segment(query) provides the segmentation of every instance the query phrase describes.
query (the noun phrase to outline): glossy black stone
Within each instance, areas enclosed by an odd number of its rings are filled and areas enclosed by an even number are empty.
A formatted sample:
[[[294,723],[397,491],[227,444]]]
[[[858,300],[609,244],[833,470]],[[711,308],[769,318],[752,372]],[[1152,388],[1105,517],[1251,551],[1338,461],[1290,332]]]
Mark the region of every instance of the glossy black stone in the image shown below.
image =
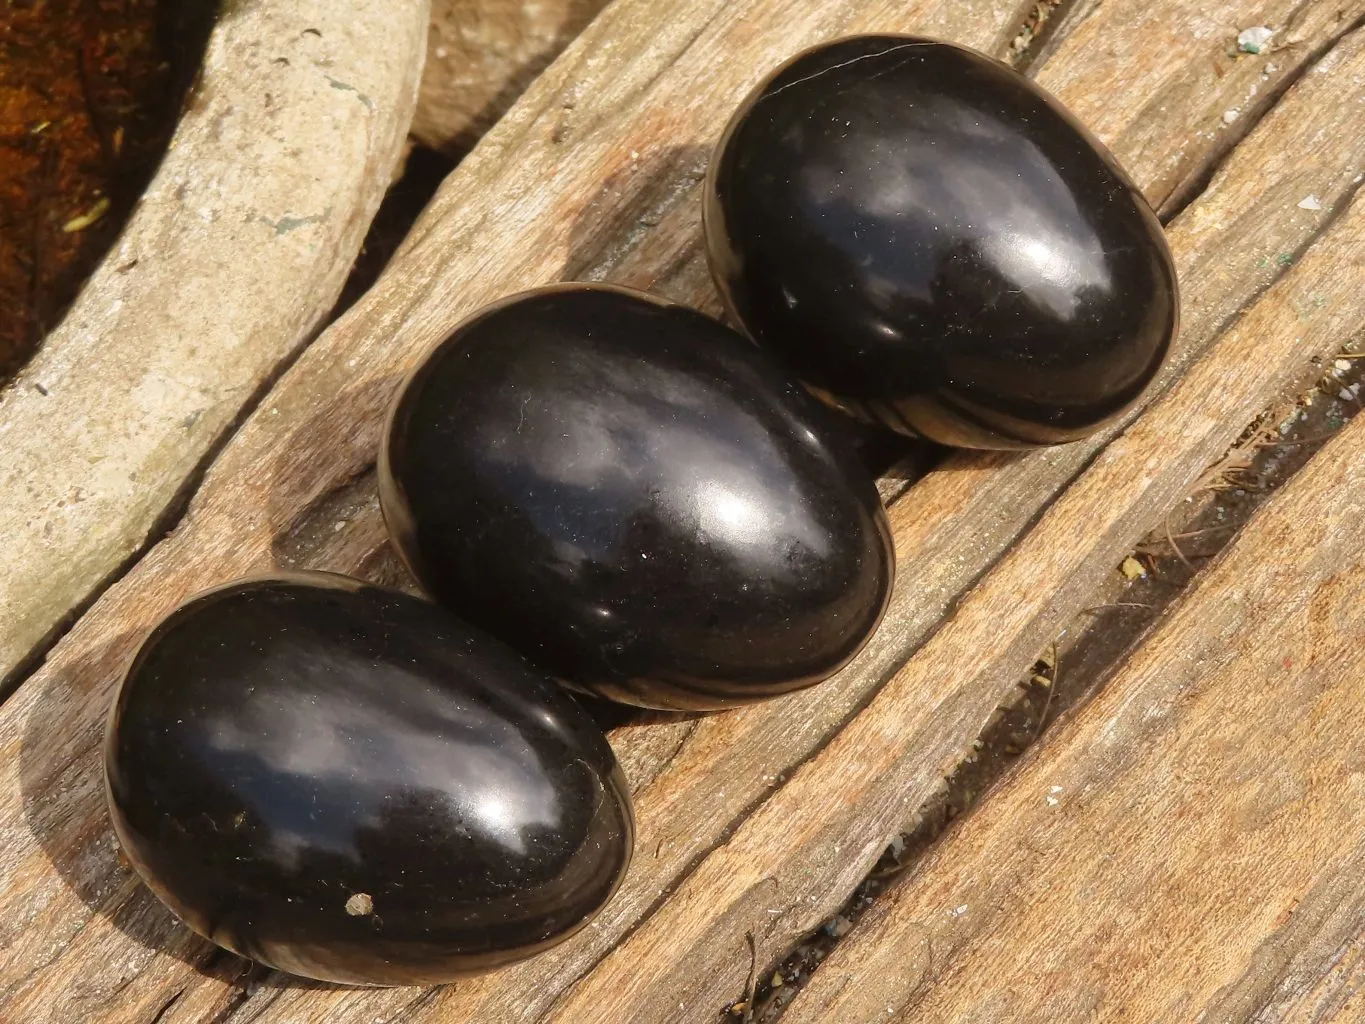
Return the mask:
[[[483,311],[458,328],[419,368],[396,403],[381,456],[380,478],[385,518],[408,564],[431,594],[572,685],[627,703],[666,708],[711,709],[732,706],[814,684],[845,664],[870,636],[885,608],[894,569],[889,530],[873,484],[832,417],[798,383],[744,337],[697,312],[621,289],[576,285],[528,293]]]
[[[848,38],[804,52],[778,70],[746,99],[723,134],[709,171],[704,211],[711,268],[731,310],[754,338],[784,358],[816,393],[849,412],[942,443],[966,447],[1019,448],[1066,442],[1089,434],[1133,405],[1159,370],[1177,326],[1178,302],[1174,267],[1159,224],[1140,193],[1112,157],[1054,98],[1007,66],[959,46],[899,35]]]
[[[624,874],[633,842],[633,820],[626,787],[602,733],[561,688],[501,644],[426,602],[326,574],[236,583],[196,598],[165,619],[140,649],[117,696],[105,749],[110,812],[122,847],[148,886],[194,930],[234,952],[299,975],[336,982],[381,985],[433,984],[531,955],[571,935],[606,903]]]

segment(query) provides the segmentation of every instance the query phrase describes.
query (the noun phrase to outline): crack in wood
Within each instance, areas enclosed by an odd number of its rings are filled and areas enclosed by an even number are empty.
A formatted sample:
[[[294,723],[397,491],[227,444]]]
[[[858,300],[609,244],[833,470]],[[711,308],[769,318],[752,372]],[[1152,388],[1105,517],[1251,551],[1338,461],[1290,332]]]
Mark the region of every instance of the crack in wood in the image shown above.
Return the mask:
[[[1177,183],[1157,208],[1158,217],[1163,224],[1169,224],[1194,202],[1207,188],[1243,140],[1252,134],[1278,106],[1290,90],[1353,34],[1365,27],[1364,12],[1313,49],[1256,102],[1249,116],[1235,121],[1222,138],[1220,148],[1211,151],[1209,157]],[[1316,4],[1318,0],[1306,0],[1294,11],[1295,16]]]
[[[159,1024],[171,1010],[181,999],[185,994],[185,989],[180,989],[173,993],[167,1001],[162,1005],[151,1019],[149,1024]]]
[[[1001,707],[1000,714],[973,744],[974,753],[953,771],[944,790],[917,812],[921,825],[901,837],[906,851],[896,855],[891,850],[830,920],[846,919],[850,927],[838,934],[829,934],[826,922],[799,940],[776,968],[784,977],[801,979],[786,992],[764,989],[766,1003],[757,1024],[777,1024],[787,1001],[855,931],[856,924],[885,904],[891,885],[910,878],[939,841],[973,809],[977,797],[1001,783],[1030,753],[1030,748],[1048,734],[1040,716],[1033,715],[1022,683],[1019,702]],[[1064,629],[1055,644],[1065,637],[1066,645],[1053,662],[1054,673],[1064,657],[1070,667],[1064,676],[1054,675],[1046,689],[1045,707],[1055,700],[1056,720],[1095,699],[1156,623],[1194,587],[1199,571],[1189,566],[1173,580],[1164,575],[1142,589],[1145,603],[1124,602],[1123,607],[1140,610],[1141,615],[1129,615],[1118,634],[1089,620],[1094,609],[1086,609]],[[1201,559],[1213,558],[1233,544],[1256,511],[1307,465],[1312,453],[1304,452],[1278,470],[1254,498],[1239,505],[1236,522],[1224,524],[1212,550],[1199,553]],[[1361,411],[1357,405],[1331,433],[1311,438],[1315,450],[1326,443]],[[1207,1012],[1209,1020],[1249,1019],[1249,1013]],[[1122,594],[1125,588],[1117,576],[1108,585],[1105,596]],[[1332,377],[1328,392],[1351,383],[1351,377]],[[1313,419],[1297,430],[1312,433],[1321,428]],[[1260,423],[1280,407],[1272,407],[1252,424]],[[1025,668],[1018,673],[1026,682],[1034,672]],[[1350,376],[1365,379],[1365,365]],[[1263,985],[1256,988],[1269,1001],[1270,995]],[[1095,832],[1091,837],[1100,845],[1104,837]],[[1143,743],[1153,742],[1154,734],[1143,738]],[[1171,510],[1184,508],[1180,501]],[[1268,968],[1255,977],[1267,976]]]

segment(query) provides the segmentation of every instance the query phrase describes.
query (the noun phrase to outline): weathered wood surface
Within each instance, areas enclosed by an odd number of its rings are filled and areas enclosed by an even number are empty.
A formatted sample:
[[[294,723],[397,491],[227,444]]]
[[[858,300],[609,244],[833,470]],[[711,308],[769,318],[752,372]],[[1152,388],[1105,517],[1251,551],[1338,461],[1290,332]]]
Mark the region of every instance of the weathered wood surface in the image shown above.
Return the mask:
[[[229,6],[208,45],[202,76],[165,159],[118,242],[33,360],[0,395],[0,529],[6,548],[0,563],[0,686],[113,573],[139,550],[202,461],[230,429],[245,404],[312,332],[334,302],[390,178],[413,108],[425,33],[425,0],[274,0]]]
[[[1355,1022],[1365,1008],[1365,718],[1359,711],[1365,669],[1365,421],[1356,420],[1326,447],[1257,517],[1100,693],[879,902],[814,975],[783,1016],[784,1024],[869,1024],[896,1020],[1049,1022],[1080,1021]]]
[[[266,982],[223,1019],[238,1021],[475,1020],[697,1020],[740,994],[749,961],[745,932],[753,932],[764,963],[836,905],[955,757],[1069,607],[1224,445],[1317,352],[1331,350],[1359,309],[1335,263],[1293,327],[1308,340],[1245,360],[1248,337],[1220,329],[1279,275],[1286,279],[1256,307],[1309,288],[1328,251],[1348,250],[1359,225],[1331,211],[1348,200],[1361,164],[1359,134],[1341,131],[1331,112],[1360,91],[1340,69],[1358,41],[1350,39],[1285,99],[1172,230],[1190,303],[1179,365],[1217,342],[1215,406],[1170,405],[1147,436],[1121,438],[958,611],[953,620],[863,712],[858,711],[960,595],[1109,440],[1019,459],[958,456],[892,506],[903,573],[893,612],[876,644],[840,679],[803,695],[734,714],[633,726],[614,735],[639,798],[640,844],[628,886],[593,930],[535,962],[435,992],[345,992]],[[104,1003],[115,989],[141,1021],[174,997],[162,1021],[196,1021],[234,997],[230,976],[195,974],[209,954],[159,910],[116,865],[100,802],[97,738],[117,668],[144,628],[188,591],[273,562],[389,573],[367,476],[382,410],[401,372],[464,312],[504,291],[564,276],[612,277],[716,308],[698,253],[696,187],[706,150],[735,100],[768,65],[817,38],[863,28],[938,31],[960,16],[965,40],[1003,51],[1021,8],[973,5],[686,3],[662,30],[646,0],[617,0],[458,169],[376,290],[307,352],[219,459],[183,526],[95,607],[0,714],[0,741],[11,757],[0,795],[5,919],[29,924],[0,965],[11,1006],[42,1007],[36,1020],[117,1019]],[[1067,93],[1067,75],[1100,60],[1122,81],[1124,59],[1060,47],[1039,70],[1073,107],[1119,102],[1165,119],[1172,147],[1217,111],[1217,94],[1158,105],[1130,90],[1100,97]],[[1191,75],[1226,53],[1230,37],[1181,41]],[[1311,270],[1283,266],[1330,225],[1330,235],[1310,249]],[[1323,46],[1361,12],[1352,7],[1316,43]],[[1223,5],[1230,23],[1267,14]],[[1325,208],[1311,213],[1294,205],[1311,192]],[[824,747],[793,779],[781,778]],[[1172,2],[1169,19],[1190,16]]]
[[[1071,17],[1063,21],[1042,54],[1044,58],[1062,48],[1106,55],[1110,61],[1092,61],[1073,72],[1060,62],[1067,95],[1086,98],[1081,108],[1088,124],[1125,155],[1125,166],[1142,182],[1153,206],[1166,216],[1185,203],[1207,176],[1208,168],[1226,154],[1273,103],[1301,69],[1361,18],[1359,7],[1324,4],[1264,5],[1224,2],[1182,5],[1176,18],[1169,3],[1111,5],[1101,0],[1081,0]],[[1162,108],[1172,105],[1205,111],[1202,117],[1174,141],[1165,129]],[[1255,55],[1237,52],[1237,29],[1265,26],[1275,31],[1265,52]],[[1210,54],[1202,66],[1188,63],[1192,43]],[[1131,92],[1145,100],[1138,108],[1124,97]],[[1057,88],[1046,70],[1039,78],[1051,88]]]
[[[606,4],[605,0],[433,0],[427,57],[411,133],[421,142],[456,157],[474,143]]]

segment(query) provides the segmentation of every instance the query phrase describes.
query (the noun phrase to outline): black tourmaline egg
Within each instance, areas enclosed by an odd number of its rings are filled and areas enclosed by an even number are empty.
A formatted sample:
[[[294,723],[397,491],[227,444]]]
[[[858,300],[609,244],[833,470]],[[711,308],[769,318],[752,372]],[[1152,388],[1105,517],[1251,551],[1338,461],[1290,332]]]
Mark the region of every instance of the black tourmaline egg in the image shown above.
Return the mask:
[[[1157,373],[1176,330],[1178,302],[1174,267],[1159,224],[1138,190],[1107,151],[1053,97],[1005,65],[959,46],[912,37],[870,36],[840,40],[803,53],[778,70],[747,98],[725,131],[710,168],[704,205],[711,268],[731,310],[758,342],[781,356],[817,394],[853,413],[938,442],[966,447],[1017,448],[1071,441],[1092,432],[1133,405]]]
[[[633,819],[626,787],[602,733],[562,689],[507,648],[426,602],[325,574],[236,583],[191,600],[161,624],[138,652],[117,697],[105,749],[110,810],[122,847],[150,888],[194,930],[232,951],[295,974],[336,982],[383,985],[436,983],[531,955],[573,934],[608,901],[626,869],[633,842]]]
[[[380,477],[385,516],[404,557],[424,586],[441,601],[571,684],[618,700],[653,707],[707,709],[736,705],[813,684],[833,673],[859,650],[882,617],[894,570],[888,527],[874,485],[823,407],[751,342],[698,312],[621,289],[576,285],[530,292],[477,313],[434,350],[410,380],[394,409],[381,459]]]

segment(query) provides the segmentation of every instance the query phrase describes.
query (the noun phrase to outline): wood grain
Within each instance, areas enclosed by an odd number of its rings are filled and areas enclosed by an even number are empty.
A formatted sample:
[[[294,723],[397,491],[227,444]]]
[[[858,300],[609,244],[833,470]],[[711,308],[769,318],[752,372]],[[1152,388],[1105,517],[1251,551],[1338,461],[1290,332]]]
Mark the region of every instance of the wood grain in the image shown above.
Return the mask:
[[[1267,505],[1100,693],[959,826],[844,939],[784,1014],[784,1024],[868,1024],[894,1020],[1051,1022],[1360,1020],[1365,932],[1365,721],[1359,709],[1365,646],[1365,421],[1356,420]],[[1352,280],[1365,286],[1365,244],[1356,242]]]
[[[1188,200],[1207,175],[1313,59],[1361,22],[1360,8],[1315,4],[1284,5],[1220,2],[1183,5],[1177,18],[1167,4],[1114,4],[1088,0],[1058,27],[1042,56],[1061,50],[1079,50],[1111,58],[1085,62],[1049,61],[1038,77],[1042,85],[1068,96],[1075,112],[1126,156],[1124,165],[1143,183],[1150,202],[1167,216]],[[1267,48],[1257,55],[1238,51],[1235,40],[1239,29],[1264,25],[1275,31]],[[1163,128],[1162,109],[1173,106],[1201,112],[1175,141]],[[1192,42],[1208,59],[1192,64],[1188,59]],[[1124,98],[1131,93],[1142,98],[1137,108]]]
[[[0,689],[57,628],[139,549],[245,406],[305,341],[334,303],[387,185],[410,121],[424,41],[425,0],[274,0],[230,7],[210,38],[201,78],[165,158],[120,239],[33,360],[0,395],[0,529],[6,553],[0,561]]]
[[[960,17],[958,37],[1003,52],[1022,8],[976,4],[689,3],[662,29],[646,0],[620,0],[606,10],[457,170],[375,291],[306,353],[216,463],[183,526],[106,595],[0,714],[0,743],[10,756],[0,791],[0,908],[51,939],[0,962],[0,983],[22,993],[50,1019],[121,1019],[104,1001],[121,986],[150,1005],[148,993],[182,993],[161,1021],[198,1021],[203,1001],[232,995],[229,977],[199,977],[205,949],[183,935],[115,864],[99,802],[97,742],[104,709],[121,661],[146,627],[186,593],[229,576],[283,562],[390,575],[367,478],[379,419],[397,378],[425,346],[471,308],[501,292],[566,275],[656,284],[669,295],[716,308],[698,253],[696,187],[710,141],[749,82],[782,56],[822,36],[873,28],[944,32]],[[856,770],[845,789],[843,766],[820,755],[816,799],[789,833],[780,814],[797,791],[786,777],[855,714],[959,596],[1098,452],[1098,443],[1017,459],[959,457],[894,505],[903,580],[888,626],[849,673],[803,696],[735,714],[634,726],[614,736],[640,797],[641,845],[627,888],[593,930],[531,964],[434,992],[340,992],[267,981],[223,1019],[240,1021],[475,1020],[691,1020],[737,995],[749,962],[743,934],[758,921],[765,960],[838,900],[979,723],[973,702],[995,704],[1009,652],[978,620],[972,637],[981,642],[956,668],[996,651],[991,673],[940,680],[962,686],[957,705],[934,709],[932,738],[879,718],[870,752],[893,766],[862,820],[856,804],[836,804],[828,830],[802,834],[833,792],[855,796]],[[1193,292],[1180,366],[1218,337],[1219,328],[1286,270],[1277,253],[1296,254],[1328,224],[1351,191],[1360,140],[1294,90],[1278,139],[1296,158],[1269,158],[1273,144],[1233,156],[1213,189],[1174,226],[1173,238]],[[1181,460],[1119,510],[1140,533],[1180,473],[1203,458],[1216,433],[1162,440]],[[1006,586],[1018,606],[1011,650],[1023,648],[1050,609],[1036,548]],[[1256,360],[1235,383],[1235,431],[1315,348],[1303,345],[1278,363]],[[741,886],[767,863],[778,904],[694,881],[734,867],[747,851],[764,856],[736,874]],[[1172,146],[1208,111],[1194,99],[1162,110]],[[1069,577],[1073,591],[1107,568],[1102,555],[1123,534],[1116,527]],[[1319,193],[1325,209],[1311,216],[1282,195],[1304,189]],[[1077,517],[1088,523],[1109,500],[1092,486]],[[1075,557],[1075,519],[1060,543],[1055,527],[1047,542]],[[1187,45],[1192,67],[1227,40]],[[621,949],[575,989],[568,988],[627,934]],[[1113,60],[1061,48],[1051,61]],[[901,678],[895,708],[916,705]],[[1337,96],[1352,90],[1325,73]]]

